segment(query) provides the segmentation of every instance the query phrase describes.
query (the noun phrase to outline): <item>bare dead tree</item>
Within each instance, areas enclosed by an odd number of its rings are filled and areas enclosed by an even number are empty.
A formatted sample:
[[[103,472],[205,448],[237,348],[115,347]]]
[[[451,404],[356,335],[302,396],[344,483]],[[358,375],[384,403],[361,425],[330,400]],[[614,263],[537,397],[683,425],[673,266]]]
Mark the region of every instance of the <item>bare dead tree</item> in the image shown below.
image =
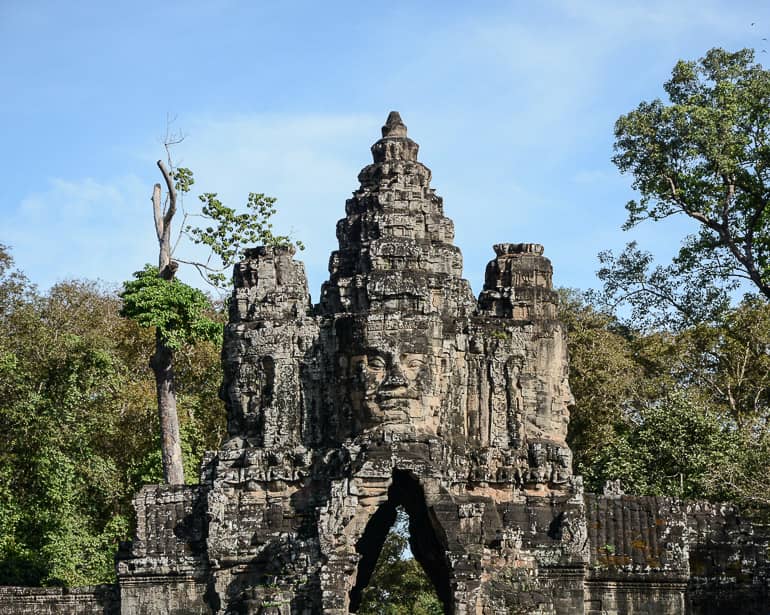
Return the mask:
[[[165,343],[159,328],[156,332],[155,352],[149,361],[155,377],[160,430],[161,451],[164,479],[167,484],[184,484],[184,474],[180,431],[174,382],[173,350]],[[156,161],[166,188],[166,195],[164,200],[161,183],[156,183],[153,188],[152,202],[156,233],[159,247],[158,271],[161,278],[170,281],[175,277],[178,265],[172,258],[171,233],[171,224],[177,209],[177,193],[173,176],[173,168],[169,151],[170,146],[181,141],[182,136],[170,140],[167,134],[165,145],[169,161],[168,166],[161,160]]]

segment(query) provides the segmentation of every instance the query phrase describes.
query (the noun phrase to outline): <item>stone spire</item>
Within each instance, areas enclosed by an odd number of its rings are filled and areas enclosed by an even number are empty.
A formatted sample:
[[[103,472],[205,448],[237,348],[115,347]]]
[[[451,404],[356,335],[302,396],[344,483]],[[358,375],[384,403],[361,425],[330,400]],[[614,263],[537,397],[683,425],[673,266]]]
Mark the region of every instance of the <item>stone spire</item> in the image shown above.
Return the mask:
[[[473,299],[468,282],[462,279],[462,256],[459,249],[453,245],[454,225],[444,214],[443,201],[430,186],[431,171],[417,160],[419,145],[407,136],[407,129],[398,112],[391,111],[382,129],[382,137],[371,146],[373,163],[363,168],[358,177],[361,185],[346,203],[346,216],[336,224],[339,249],[332,254],[330,261],[330,278],[322,290],[321,306],[325,313],[354,312],[385,309],[424,313],[447,310],[464,312],[473,309]]]
[[[382,128],[382,138],[391,137],[407,137],[407,127],[403,122],[398,111],[391,111],[389,114],[385,124]]]
[[[416,162],[419,149],[419,145],[407,137],[407,128],[397,111],[391,111],[382,129],[382,138],[373,145],[371,149],[375,163],[381,163],[391,161],[409,161]],[[430,179],[430,171],[426,169],[428,173],[428,182]]]

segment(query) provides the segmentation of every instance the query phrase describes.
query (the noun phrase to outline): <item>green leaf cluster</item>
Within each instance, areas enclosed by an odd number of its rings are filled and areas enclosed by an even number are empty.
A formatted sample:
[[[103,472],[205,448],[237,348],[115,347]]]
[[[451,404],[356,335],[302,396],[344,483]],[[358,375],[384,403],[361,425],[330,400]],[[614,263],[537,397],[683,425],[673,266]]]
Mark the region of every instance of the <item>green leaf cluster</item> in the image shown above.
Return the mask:
[[[211,312],[211,303],[204,293],[175,279],[167,280],[159,277],[157,268],[147,264],[144,269],[135,273],[134,280],[125,282],[123,290],[120,294],[123,300],[121,315],[134,320],[142,327],[155,327],[165,346],[173,350],[178,350],[185,344],[191,344],[201,340],[220,341],[222,334],[222,325],[207,316],[207,312]]]
[[[252,192],[248,196],[246,213],[237,213],[235,209],[226,206],[218,198],[216,193],[205,193],[198,196],[202,203],[201,214],[207,226],[186,225],[184,230],[192,239],[194,243],[206,246],[220,261],[223,268],[230,267],[242,256],[246,247],[258,245],[273,246],[293,245],[302,250],[304,246],[302,242],[293,240],[289,235],[278,235],[274,233],[271,218],[276,213],[275,198]],[[218,287],[222,287],[226,280],[221,270],[213,271],[207,268],[206,277],[209,282]]]
[[[683,261],[678,256],[668,265],[656,264],[653,253],[639,249],[637,242],[630,242],[621,253],[616,255],[609,251],[601,251],[598,256],[600,265],[597,276],[603,283],[603,290],[592,298],[606,309],[626,308],[626,321],[643,330],[679,330],[702,323],[718,323],[729,310],[733,294],[739,284],[736,279],[722,279],[718,274],[718,268],[709,266],[705,254],[698,264]],[[725,256],[717,249],[708,256],[715,260],[724,261]]]
[[[644,406],[625,426],[619,427],[617,435],[596,451],[586,478],[595,484],[598,479],[620,479],[624,489],[631,494],[664,495],[695,499],[705,498],[717,501],[735,498],[736,494],[719,482],[718,475],[741,451],[743,441],[735,427],[713,410],[696,402],[680,391],[670,396]]]
[[[183,193],[188,193],[195,182],[194,179],[193,173],[189,168],[181,167],[174,167],[173,174],[174,186],[177,191]]]
[[[770,464],[767,426],[770,413],[770,305],[761,299],[749,299],[725,312],[718,322],[704,322],[680,329],[636,330],[590,302],[590,297],[573,291],[562,291],[561,316],[568,330],[570,357],[570,382],[576,402],[570,421],[569,441],[574,453],[575,471],[584,476],[588,490],[600,491],[606,481],[620,478],[626,492],[736,501],[751,505],[770,501],[770,482],[764,469]]]

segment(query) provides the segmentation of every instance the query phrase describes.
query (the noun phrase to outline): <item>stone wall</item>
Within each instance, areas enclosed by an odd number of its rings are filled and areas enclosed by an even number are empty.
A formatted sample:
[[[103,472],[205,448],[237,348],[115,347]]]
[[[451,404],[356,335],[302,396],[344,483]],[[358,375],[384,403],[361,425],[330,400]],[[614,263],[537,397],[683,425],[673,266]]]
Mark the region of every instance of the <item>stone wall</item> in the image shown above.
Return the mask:
[[[591,557],[586,580],[586,611],[614,615],[637,613],[689,613],[693,615],[767,615],[770,571],[770,533],[767,526],[743,515],[732,505],[677,500],[673,498],[586,494],[585,498]]]
[[[586,577],[585,611],[587,615],[605,615],[664,614],[685,613],[687,583],[689,578],[688,546],[689,542],[687,517],[680,503],[673,498],[586,494],[585,498],[590,554],[590,561]]]
[[[0,613],[7,615],[115,615],[120,612],[117,586],[111,585],[94,586],[69,589],[53,588],[7,587],[0,586]]]
[[[690,577],[688,591],[690,611],[694,615],[715,615],[732,612],[744,615],[767,615],[770,609],[770,529],[766,523],[759,523],[744,515],[734,505],[716,504],[705,502],[687,502],[684,506],[688,521],[689,543]]]
[[[205,549],[206,527],[204,489],[196,486],[178,485],[151,485],[143,487],[134,499],[137,522],[136,539],[129,545],[124,545],[122,553],[118,553],[118,580],[120,588],[120,612],[138,615],[157,613],[209,613],[210,609],[204,602],[205,582],[208,569]]]

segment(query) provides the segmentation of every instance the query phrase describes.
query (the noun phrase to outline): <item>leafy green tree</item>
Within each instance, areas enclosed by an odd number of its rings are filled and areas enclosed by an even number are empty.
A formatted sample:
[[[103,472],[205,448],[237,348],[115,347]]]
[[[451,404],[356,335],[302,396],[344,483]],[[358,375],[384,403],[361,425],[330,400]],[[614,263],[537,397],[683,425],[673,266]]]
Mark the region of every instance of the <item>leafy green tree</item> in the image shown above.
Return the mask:
[[[668,365],[673,376],[679,381],[698,391],[704,400],[739,426],[744,428],[770,417],[770,306],[765,300],[749,297],[733,309],[727,311],[719,325],[700,324],[680,332],[676,337],[677,352]]]
[[[719,479],[720,473],[731,460],[742,457],[740,434],[716,412],[695,402],[682,392],[676,392],[646,406],[603,448],[598,451],[593,459],[591,478],[620,479],[623,486],[629,493],[723,500],[733,495]]]
[[[761,419],[743,427],[738,433],[741,439],[740,448],[738,454],[725,458],[718,474],[707,477],[713,490],[721,489],[725,496],[723,500],[738,502],[747,507],[748,510],[754,509],[766,519],[768,507],[770,507],[770,477],[767,472],[770,465],[770,432],[767,427],[767,419]]]
[[[199,290],[191,287],[174,278],[168,279],[159,275],[157,268],[147,265],[143,270],[135,273],[133,281],[125,282],[121,296],[124,302],[121,315],[133,319],[141,326],[156,328],[156,348],[150,362],[155,378],[161,430],[161,453],[166,483],[184,483],[184,471],[181,436],[178,419],[173,354],[185,344],[194,344],[202,340],[217,341],[221,339],[222,325],[205,314],[211,308],[208,298]]]
[[[646,220],[658,221],[681,214],[697,223],[697,233],[684,237],[678,253],[669,265],[656,265],[652,255],[631,242],[621,254],[601,253],[599,277],[605,285],[597,302],[611,314],[608,322],[588,337],[605,339],[608,330],[633,363],[636,382],[623,392],[627,397],[618,412],[591,413],[598,404],[588,392],[598,390],[579,366],[598,354],[576,334],[577,343],[571,347],[578,409],[583,396],[588,407],[577,411],[576,458],[595,489],[605,478],[622,477],[629,487],[642,492],[737,500],[749,503],[766,502],[769,485],[765,469],[770,462],[768,443],[768,336],[770,332],[770,219],[768,186],[770,158],[770,72],[755,62],[751,49],[733,53],[714,48],[696,62],[679,61],[665,87],[669,100],[645,102],[616,122],[615,163],[621,171],[632,175],[640,200],[628,202],[626,230]],[[606,447],[585,446],[580,434],[594,429],[591,423],[603,423],[607,438]],[[751,285],[757,294],[732,307],[733,295],[742,283]],[[592,366],[594,382],[608,370],[597,360]],[[630,307],[620,328],[614,307]],[[613,353],[606,367],[618,365],[618,352]],[[576,311],[578,321],[584,322],[587,314]]]
[[[730,306],[732,293],[738,287],[734,280],[726,280],[713,276],[714,268],[682,261],[678,256],[668,265],[655,264],[655,256],[651,252],[640,249],[636,242],[630,242],[620,254],[615,255],[609,250],[600,252],[598,256],[600,264],[597,276],[603,283],[603,288],[597,299],[605,309],[612,311],[621,306],[630,308],[625,320],[638,328],[643,328],[649,331],[662,330],[676,331],[702,323],[718,323]]]
[[[114,580],[114,554],[119,540],[128,538],[133,518],[131,499],[143,482],[162,478],[157,432],[157,410],[146,357],[153,344],[151,333],[119,315],[122,303],[115,293],[91,282],[64,281],[42,294],[14,268],[8,250],[0,249],[0,411],[0,584],[76,586]],[[212,342],[202,342],[177,354],[178,392],[183,450],[191,467],[200,462],[204,449],[215,447],[224,430],[223,412],[217,396],[218,346]]]
[[[145,326],[155,325],[155,350],[149,362],[155,376],[160,432],[161,455],[165,482],[171,484],[184,484],[184,471],[174,379],[173,345],[177,335],[186,339],[194,339],[194,332],[190,330],[184,331],[179,327],[185,323],[185,318],[178,319],[176,331],[163,329],[161,325],[165,320],[158,310],[164,307],[174,308],[181,313],[199,311],[198,306],[180,306],[184,298],[198,299],[178,285],[171,287],[179,265],[172,260],[172,246],[171,225],[177,210],[178,193],[189,191],[194,182],[192,175],[187,169],[173,169],[169,153],[169,169],[161,159],[156,162],[165,183],[167,190],[164,200],[161,184],[157,183],[153,186],[152,199],[153,213],[159,249],[157,275],[160,281],[157,285],[152,285],[148,278],[152,271],[150,266],[135,274],[136,282],[124,284],[124,298],[127,302],[126,316],[133,318]],[[150,311],[146,315],[139,311],[144,307]],[[167,138],[165,147],[168,154],[170,144]]]
[[[618,425],[623,424],[628,413],[632,412],[640,397],[640,388],[644,381],[644,369],[636,359],[635,350],[627,330],[623,328],[611,314],[601,311],[591,304],[582,293],[574,290],[560,289],[560,317],[566,328],[569,339],[570,367],[570,384],[576,403],[570,417],[569,439],[574,455],[573,463],[577,472],[590,477],[592,460],[614,437]]]
[[[109,443],[117,440],[115,414],[104,411],[114,406],[120,387],[120,365],[107,336],[115,333],[117,309],[103,310],[109,302],[93,285],[68,282],[55,285],[45,297],[30,293],[4,319],[3,363],[1,380],[11,389],[0,403],[0,422],[3,441],[0,468],[4,504],[0,524],[0,576],[23,582],[71,585],[106,580],[112,576],[111,554],[118,539],[124,537],[129,527],[126,518],[112,513],[119,505],[121,475]]]
[[[696,62],[679,61],[664,86],[670,102],[642,102],[637,109],[617,119],[614,162],[622,172],[631,174],[641,199],[627,203],[628,218],[624,228],[630,228],[645,220],[659,221],[674,215],[685,215],[698,224],[698,233],[685,237],[678,254],[670,266],[653,268],[650,257],[631,243],[619,258],[603,252],[600,276],[612,301],[626,301],[638,310],[637,317],[664,305],[684,320],[675,322],[686,325],[704,321],[704,315],[712,317],[728,306],[728,293],[744,280],[770,300],[770,118],[770,72],[755,62],[753,50],[744,49],[734,53],[714,48]],[[666,323],[665,316],[655,324]]]
[[[205,227],[188,224],[184,226],[184,231],[195,244],[207,246],[210,251],[209,257],[205,263],[185,261],[194,266],[208,283],[219,289],[225,288],[228,280],[223,271],[232,266],[243,254],[244,248],[255,245],[276,246],[295,244],[300,250],[304,250],[304,244],[286,235],[275,235],[270,219],[276,213],[275,198],[252,192],[248,196],[246,206],[247,212],[241,213],[226,206],[219,200],[216,193],[205,193],[198,196],[202,204],[200,216],[204,221]]]
[[[211,309],[210,301],[203,292],[185,284],[177,279],[166,280],[158,276],[158,269],[147,264],[144,269],[134,274],[134,280],[125,282],[121,296],[123,300],[121,315],[133,319],[142,327],[154,327],[164,346],[173,351],[179,350],[186,344],[192,344],[201,339],[216,341],[221,340],[222,327],[220,323],[213,320],[207,314]]]
[[[583,476],[589,489],[600,492],[606,480],[620,479],[628,492],[738,501],[751,505],[770,501],[770,481],[765,470],[770,463],[770,436],[766,427],[770,411],[768,349],[770,345],[770,304],[760,299],[751,299],[728,311],[719,324],[704,323],[678,331],[640,331],[621,324],[613,315],[601,311],[582,294],[562,290],[561,315],[569,335],[570,381],[577,404],[571,418],[569,441],[574,453],[575,471]]]

